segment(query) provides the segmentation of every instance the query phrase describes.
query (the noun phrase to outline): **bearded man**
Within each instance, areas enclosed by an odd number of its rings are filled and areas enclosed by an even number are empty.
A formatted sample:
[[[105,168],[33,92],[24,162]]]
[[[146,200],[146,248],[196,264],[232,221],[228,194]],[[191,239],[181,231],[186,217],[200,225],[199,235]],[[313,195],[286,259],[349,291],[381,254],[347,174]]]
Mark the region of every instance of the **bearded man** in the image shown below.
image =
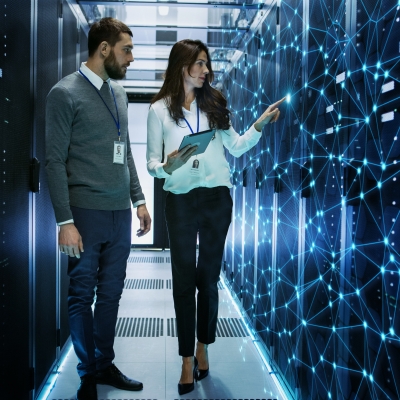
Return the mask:
[[[133,59],[132,32],[124,23],[112,18],[104,18],[92,25],[88,37],[89,60],[81,64],[79,71],[65,77],[53,87],[48,95],[46,105],[46,167],[50,194],[59,230],[59,250],[69,256],[68,273],[70,280],[68,296],[68,309],[72,344],[79,360],[77,368],[81,381],[77,394],[77,400],[97,400],[96,384],[106,384],[125,390],[135,391],[143,389],[143,384],[123,375],[113,363],[115,328],[120,298],[123,288],[131,242],[131,202],[137,210],[140,226],[137,236],[145,235],[151,229],[151,219],[147,210],[131,151],[128,128],[127,97],[125,90],[110,79],[122,79]]]

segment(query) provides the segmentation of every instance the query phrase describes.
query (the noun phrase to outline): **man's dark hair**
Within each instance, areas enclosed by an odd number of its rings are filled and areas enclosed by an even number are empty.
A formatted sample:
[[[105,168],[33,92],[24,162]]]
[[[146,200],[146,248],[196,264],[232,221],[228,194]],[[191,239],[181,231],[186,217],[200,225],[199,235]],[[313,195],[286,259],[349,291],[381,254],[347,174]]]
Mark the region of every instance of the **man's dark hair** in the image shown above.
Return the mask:
[[[93,56],[99,45],[104,41],[108,43],[113,47],[120,39],[120,33],[128,33],[132,37],[132,33],[128,26],[122,22],[116,19],[109,17],[106,18],[103,18],[99,21],[94,23],[91,27],[88,36],[88,49],[89,57]]]

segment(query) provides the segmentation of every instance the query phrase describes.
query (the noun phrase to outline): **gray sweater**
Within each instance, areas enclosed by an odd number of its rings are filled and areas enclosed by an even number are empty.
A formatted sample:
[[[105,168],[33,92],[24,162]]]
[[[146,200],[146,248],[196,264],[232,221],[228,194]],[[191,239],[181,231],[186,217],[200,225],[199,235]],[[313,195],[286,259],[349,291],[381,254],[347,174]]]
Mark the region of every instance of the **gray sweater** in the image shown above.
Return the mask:
[[[46,169],[48,177],[50,195],[53,205],[57,222],[63,222],[72,219],[70,205],[82,208],[101,210],[121,210],[130,208],[130,204],[144,199],[131,151],[128,130],[127,97],[124,89],[119,85],[111,81],[118,108],[121,131],[121,142],[125,142],[125,165],[113,164],[114,141],[118,141],[118,131],[112,116],[94,88],[78,71],[64,78],[54,86],[48,95],[46,105]],[[117,120],[116,110],[112,94],[105,83],[100,91],[109,108]]]

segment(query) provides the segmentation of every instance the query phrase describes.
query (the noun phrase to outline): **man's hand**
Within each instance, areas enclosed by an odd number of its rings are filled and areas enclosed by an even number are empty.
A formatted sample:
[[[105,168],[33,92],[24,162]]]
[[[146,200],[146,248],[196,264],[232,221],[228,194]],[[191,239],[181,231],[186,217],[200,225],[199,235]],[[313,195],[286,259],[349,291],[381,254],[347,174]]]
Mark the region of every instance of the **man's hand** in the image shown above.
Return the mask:
[[[266,124],[275,122],[279,119],[280,112],[278,108],[286,99],[286,97],[283,98],[270,106],[266,109],[266,110],[255,123],[254,126],[256,130],[261,131],[262,129]]]
[[[164,165],[163,168],[168,174],[172,174],[173,171],[179,168],[186,163],[195,151],[197,150],[198,146],[186,145],[181,151],[175,150],[167,156],[167,161]]]
[[[71,257],[75,257],[80,258],[80,252],[84,252],[82,238],[77,229],[73,223],[68,223],[70,224],[61,225],[59,232],[59,248],[61,252]]]
[[[137,232],[136,234],[139,238],[140,237],[146,234],[150,231],[151,227],[151,218],[148,212],[145,204],[144,204],[137,206],[137,216],[140,222],[140,228]]]

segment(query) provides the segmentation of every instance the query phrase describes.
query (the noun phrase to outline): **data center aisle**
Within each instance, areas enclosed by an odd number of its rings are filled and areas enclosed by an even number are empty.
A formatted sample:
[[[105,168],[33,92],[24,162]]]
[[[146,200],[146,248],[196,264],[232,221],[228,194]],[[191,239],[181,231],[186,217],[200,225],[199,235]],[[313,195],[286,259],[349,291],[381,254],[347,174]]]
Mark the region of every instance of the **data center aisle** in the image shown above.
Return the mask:
[[[210,375],[195,385],[195,390],[183,396],[178,396],[177,385],[180,376],[181,362],[178,352],[171,284],[170,255],[168,251],[161,252],[149,251],[133,251],[129,259],[125,287],[120,305],[115,342],[115,363],[122,372],[128,376],[143,382],[144,386],[143,391],[137,392],[122,391],[109,386],[97,385],[99,400],[137,400],[141,399],[162,400],[187,399],[205,400],[212,399],[226,400],[243,399],[283,399],[280,394],[247,332],[229,295],[229,290],[220,283],[219,288],[220,303],[217,338],[215,343],[209,347]],[[77,358],[72,350],[66,358],[54,387],[47,400],[66,400],[74,399],[79,380],[76,370]]]

